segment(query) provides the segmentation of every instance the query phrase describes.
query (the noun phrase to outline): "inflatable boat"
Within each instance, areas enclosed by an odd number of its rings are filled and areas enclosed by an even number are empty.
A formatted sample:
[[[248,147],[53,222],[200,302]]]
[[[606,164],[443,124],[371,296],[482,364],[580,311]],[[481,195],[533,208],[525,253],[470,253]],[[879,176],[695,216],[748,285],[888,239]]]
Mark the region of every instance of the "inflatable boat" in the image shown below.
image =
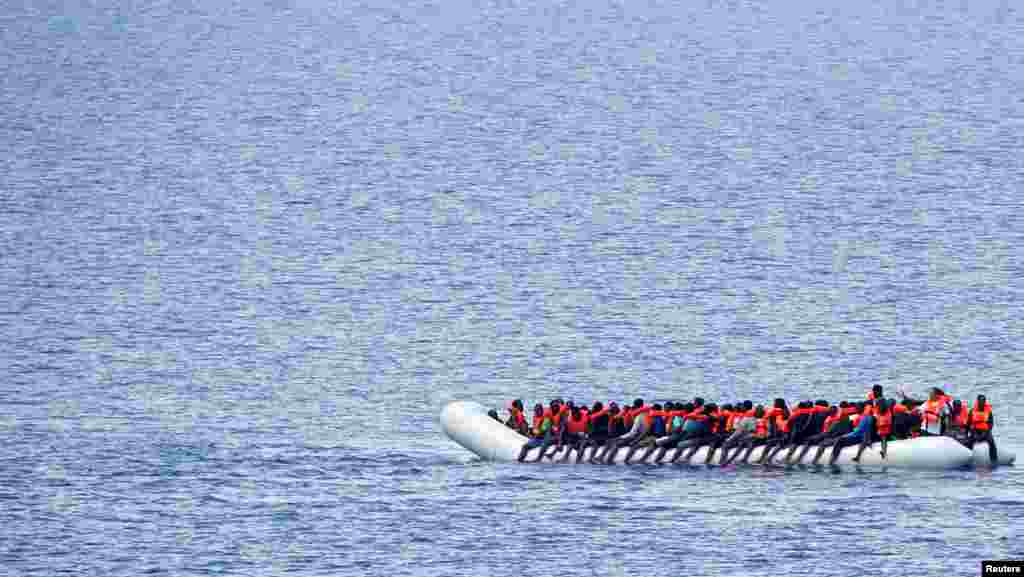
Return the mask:
[[[863,467],[893,467],[917,469],[952,469],[976,466],[990,466],[987,443],[977,443],[972,451],[953,438],[944,437],[923,437],[889,442],[886,457],[880,455],[880,444],[875,444],[865,450],[857,464],[852,461],[858,447],[846,447],[839,455],[836,465],[855,465]],[[478,403],[467,401],[454,401],[445,406],[440,415],[440,423],[444,431],[452,440],[485,460],[515,462],[527,438],[487,415],[487,409]],[[1012,465],[1015,459],[1014,452],[999,447],[999,464]],[[698,450],[689,462],[695,464],[704,464],[709,450],[705,447]],[[613,456],[614,463],[623,463],[628,448],[622,447]],[[763,449],[756,447],[750,457],[750,463],[758,462]],[[782,465],[787,451],[781,451],[773,458],[773,464]],[[552,462],[559,462],[566,454],[560,452],[545,458]],[[805,455],[802,462],[809,465],[816,451],[811,450]],[[535,460],[539,449],[532,449],[526,456],[527,461]],[[639,464],[643,451],[638,451],[629,464]],[[721,454],[718,450],[710,462],[717,465]],[[567,462],[576,463],[575,452]],[[584,455],[584,460],[592,455],[588,450]],[[553,449],[547,448],[549,455]]]

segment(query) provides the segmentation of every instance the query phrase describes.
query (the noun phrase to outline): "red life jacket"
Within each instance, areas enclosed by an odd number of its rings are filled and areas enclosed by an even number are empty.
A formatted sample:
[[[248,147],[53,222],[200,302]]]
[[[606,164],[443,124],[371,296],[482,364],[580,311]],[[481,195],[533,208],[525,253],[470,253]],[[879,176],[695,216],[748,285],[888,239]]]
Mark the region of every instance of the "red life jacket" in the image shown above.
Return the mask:
[[[842,418],[841,414],[837,411],[836,413],[827,417],[824,422],[822,428],[821,432],[823,433],[828,432],[832,425],[837,422]]]
[[[884,411],[886,412],[876,415],[876,422],[877,432],[880,437],[886,437],[892,433],[892,413],[889,411]]]
[[[769,420],[767,417],[757,418],[755,430],[753,434],[754,437],[764,439],[762,438],[767,438],[768,434],[769,426]]]
[[[544,420],[547,418],[546,415],[534,415],[532,422],[531,433],[535,436],[540,436]]]
[[[858,425],[860,421],[864,416],[863,414],[858,413],[853,415],[850,419],[852,426],[855,430]]]
[[[983,407],[979,407],[976,402],[971,412],[971,418],[970,422],[972,430],[979,431],[986,431],[990,430],[989,419],[991,415],[991,406],[987,401]]]

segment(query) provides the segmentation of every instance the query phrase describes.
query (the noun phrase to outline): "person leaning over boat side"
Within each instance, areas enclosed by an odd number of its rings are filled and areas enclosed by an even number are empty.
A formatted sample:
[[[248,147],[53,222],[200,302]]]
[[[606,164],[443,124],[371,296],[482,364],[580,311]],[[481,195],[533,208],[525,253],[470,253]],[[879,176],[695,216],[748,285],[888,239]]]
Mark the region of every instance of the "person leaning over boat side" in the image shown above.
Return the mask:
[[[543,405],[540,402],[534,405],[534,414],[532,424],[528,435],[529,439],[523,446],[517,461],[523,462],[528,452],[534,448],[541,447],[544,443],[551,423],[545,412]]]
[[[980,442],[988,442],[988,452],[992,467],[998,466],[998,454],[995,442],[991,432],[994,425],[994,419],[991,408],[984,395],[978,395],[975,403],[970,412],[969,426],[968,447],[973,450],[974,444]]]
[[[696,436],[692,435],[685,441],[678,444],[676,452],[671,461],[676,462],[685,450],[689,450],[684,459],[687,463],[702,446],[715,444],[719,439],[724,420],[718,409],[717,404],[709,403],[702,407],[702,411],[693,417],[704,422],[704,428],[702,434]]]
[[[817,431],[809,431],[809,426],[814,413],[813,404],[809,401],[800,401],[792,412],[787,420],[784,428],[785,433],[781,442],[776,445],[773,449],[762,461],[767,462],[771,462],[780,451],[787,447],[791,447],[795,448],[805,438]]]
[[[604,444],[608,437],[609,430],[610,410],[604,407],[601,402],[595,402],[591,408],[587,415],[587,429],[585,438],[579,445],[577,452],[577,463],[581,462],[587,448],[594,447],[595,452],[598,447]]]
[[[951,405],[946,433],[951,436],[960,440],[966,440],[969,434],[970,428],[970,415],[969,404],[956,398]]]
[[[809,447],[811,440],[826,431],[825,422],[832,413],[828,402],[824,400],[818,400],[812,404],[808,400],[805,409],[808,414],[803,425],[799,425],[796,430],[792,432],[789,444],[790,448],[784,460],[789,465],[795,453],[800,447]],[[790,427],[792,431],[794,427],[791,423]],[[834,412],[838,414],[838,409]]]
[[[856,416],[856,425],[852,432],[838,438],[833,445],[829,465],[834,465],[842,449],[848,446],[853,446],[862,443],[867,436],[868,439],[874,426],[875,418],[868,406],[864,406],[863,411],[860,415]]]
[[[921,415],[911,410],[912,401],[904,400],[903,402],[897,403],[890,401],[893,416],[892,427],[892,437],[895,439],[908,439],[915,436],[915,431],[919,429],[921,422]]]

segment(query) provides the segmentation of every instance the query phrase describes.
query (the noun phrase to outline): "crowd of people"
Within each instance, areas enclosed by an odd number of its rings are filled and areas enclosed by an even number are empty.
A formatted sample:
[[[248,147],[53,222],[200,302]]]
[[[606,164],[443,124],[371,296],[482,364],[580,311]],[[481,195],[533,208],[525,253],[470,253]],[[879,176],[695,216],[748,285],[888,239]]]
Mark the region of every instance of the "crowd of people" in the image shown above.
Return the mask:
[[[619,449],[627,447],[624,463],[628,464],[636,458],[643,463],[654,455],[654,462],[689,462],[702,447],[708,448],[704,463],[710,464],[717,451],[722,467],[735,461],[748,462],[755,447],[764,447],[758,463],[769,463],[783,451],[786,464],[799,463],[809,451],[816,450],[812,463],[817,464],[828,451],[833,465],[844,447],[860,445],[854,460],[858,461],[866,448],[878,442],[883,459],[890,440],[936,435],[950,435],[971,449],[976,442],[987,442],[992,466],[997,465],[997,447],[991,433],[994,423],[991,406],[983,395],[978,395],[973,405],[951,397],[939,388],[931,389],[928,400],[915,400],[904,395],[900,401],[884,398],[883,387],[875,385],[864,401],[843,401],[834,405],[825,400],[801,401],[792,407],[782,398],[776,398],[769,408],[749,400],[718,405],[698,397],[691,401],[648,404],[638,398],[631,405],[595,402],[590,407],[561,399],[551,400],[547,407],[539,403],[534,406],[532,419],[527,417],[522,400],[517,399],[508,405],[509,416],[503,422],[495,409],[489,415],[529,438],[518,457],[522,462],[532,449],[540,448],[533,460],[558,457],[567,462],[575,451],[577,463],[583,460],[586,449],[590,449],[589,462],[612,464]]]

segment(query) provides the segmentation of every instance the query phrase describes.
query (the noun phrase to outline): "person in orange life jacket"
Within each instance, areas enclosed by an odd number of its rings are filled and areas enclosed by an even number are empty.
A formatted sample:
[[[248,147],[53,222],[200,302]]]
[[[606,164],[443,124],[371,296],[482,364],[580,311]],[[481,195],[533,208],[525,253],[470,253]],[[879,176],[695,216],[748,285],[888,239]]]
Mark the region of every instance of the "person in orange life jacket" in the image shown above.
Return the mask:
[[[697,416],[705,421],[705,426],[704,432],[698,436],[692,436],[687,440],[682,442],[677,446],[676,453],[670,462],[676,462],[686,449],[688,451],[685,456],[685,461],[689,462],[695,454],[702,446],[711,445],[719,439],[719,433],[724,426],[725,420],[714,403],[709,403],[704,406],[702,412]]]
[[[789,465],[796,451],[802,446],[807,446],[811,439],[822,433],[824,423],[830,412],[829,402],[822,400],[818,400],[813,404],[809,401],[802,403],[803,417],[791,415],[790,429],[789,450],[784,460]]]
[[[838,410],[823,427],[827,427],[826,431],[822,433],[817,442],[817,450],[811,464],[817,466],[821,458],[828,449],[832,448],[834,444],[839,438],[852,432],[854,428],[851,416],[857,415],[859,419],[863,409],[858,409],[858,403],[851,404],[843,401],[840,405]],[[802,461],[804,455],[802,453],[796,461]]]
[[[565,431],[563,435],[563,442],[565,449],[561,462],[567,462],[570,458],[574,450],[577,451],[577,461],[579,461],[583,445],[586,441],[588,432],[590,429],[589,417],[585,408],[573,405],[570,411],[564,415],[565,423]]]
[[[848,446],[858,445],[863,442],[865,438],[870,439],[873,429],[874,431],[875,417],[870,410],[868,405],[864,404],[861,414],[855,415],[850,419],[854,429],[849,433],[837,438],[833,445],[833,449],[829,464],[834,466],[842,449]]]
[[[515,399],[509,406],[509,418],[506,420],[505,425],[525,436],[529,436],[529,426],[524,411],[522,399]]]
[[[746,452],[740,462],[746,463],[749,459],[754,448],[765,444],[769,438],[770,432],[770,422],[772,419],[762,405],[757,405],[753,412],[754,426],[753,432],[741,442],[739,446],[730,456],[726,450],[720,462],[723,467],[732,463],[746,448]]]
[[[722,406],[718,411],[717,429],[713,427],[712,435],[712,440],[706,445],[709,447],[705,460],[705,465],[710,465],[715,453],[733,433],[735,429],[735,416],[737,412],[731,404],[727,404]],[[696,452],[696,448],[691,451],[691,457]]]
[[[892,429],[892,438],[897,439],[906,439],[911,438],[914,434],[915,429],[919,428],[921,423],[921,418],[920,414],[915,414],[911,409],[913,403],[907,399],[899,403],[888,401],[893,414]]]
[[[792,450],[787,455],[785,461],[788,466],[796,463],[800,463],[812,447],[818,447],[823,453],[823,445],[830,446],[836,437],[850,431],[848,419],[845,420],[845,427],[841,424],[844,420],[843,408],[849,405],[844,400],[839,406],[827,407],[816,404],[814,409],[816,412],[812,421],[811,427],[816,427],[814,434],[809,435],[793,448],[799,447],[800,452],[795,458]],[[823,418],[818,418],[819,414]]]
[[[852,460],[854,462],[859,462],[862,454],[865,449],[879,440],[881,444],[880,456],[884,459],[886,459],[887,443],[891,436],[892,432],[893,414],[891,405],[885,399],[880,399],[875,402],[875,410],[873,427],[861,442],[856,455]]]
[[[686,414],[681,403],[669,401],[664,404],[662,411],[663,424],[656,421],[652,421],[651,437],[644,444],[646,450],[640,458],[640,462],[646,462],[654,452],[661,448],[659,455],[663,457],[666,450],[664,446],[673,436],[681,433],[684,421],[682,416]]]
[[[604,436],[598,434],[591,437],[592,444],[594,448],[587,462],[594,463],[599,462],[599,456],[610,440],[618,437],[624,434],[624,424],[623,413],[618,405],[615,401],[610,401],[607,409],[606,415],[602,415],[600,419],[592,421],[592,431],[596,432],[601,420],[605,417],[607,418],[607,423]]]
[[[808,435],[808,429],[813,413],[813,404],[809,401],[800,401],[786,420],[782,439],[762,460],[765,462],[772,462],[776,455],[782,450],[788,446],[795,449],[795,445]]]
[[[711,418],[710,411],[712,404],[704,405],[701,398],[701,405],[686,404],[693,409],[686,414],[681,433],[666,440],[665,449],[671,446],[675,447],[675,451],[669,462],[674,463],[683,455],[686,448],[693,442],[704,437],[710,433]],[[659,453],[659,457],[665,456]],[[655,462],[660,462],[657,458]]]
[[[884,395],[882,386],[877,384],[872,387],[872,389],[867,395],[867,401],[873,401],[882,399]]]
[[[756,429],[756,420],[753,404],[749,399],[740,404],[734,405],[733,410],[732,432],[722,444],[721,448],[722,452],[720,462],[723,463],[727,460],[730,449],[739,449],[747,439],[751,437]]]
[[[655,403],[650,411],[645,415],[636,418],[646,418],[646,427],[647,431],[644,436],[632,443],[628,452],[624,460],[624,464],[630,464],[632,458],[636,451],[641,448],[648,448],[648,452],[644,454],[645,459],[656,447],[656,439],[664,436],[666,428],[666,417],[661,404]]]
[[[565,430],[566,420],[561,399],[555,399],[550,402],[549,409],[544,412],[544,416],[548,421],[548,425],[543,442],[537,456],[534,461],[539,461],[543,458],[548,447],[555,446],[555,452],[561,448]]]
[[[588,426],[586,437],[580,444],[577,456],[577,463],[581,462],[583,458],[585,450],[589,447],[597,447],[602,445],[608,437],[609,432],[610,410],[605,408],[601,402],[595,402],[587,415]]]
[[[668,450],[677,446],[679,442],[687,438],[692,432],[693,427],[692,422],[687,417],[694,411],[694,407],[692,403],[686,403],[681,405],[676,402],[675,409],[667,414],[666,418],[671,424],[671,433],[655,440],[655,447],[648,449],[648,453],[644,455],[644,461],[656,448],[660,449],[654,462],[659,463],[665,456]]]
[[[764,443],[765,447],[759,462],[762,465],[767,463],[769,458],[773,453],[772,449],[786,442],[788,427],[788,422],[791,415],[790,411],[784,399],[780,398],[776,398],[773,404],[773,408],[767,411],[766,415],[769,419],[769,436],[766,442]]]
[[[550,425],[550,421],[546,416],[544,408],[542,404],[538,403],[534,405],[534,414],[531,426],[528,433],[528,441],[524,443],[517,461],[523,462],[529,450],[539,447],[543,445]]]
[[[973,449],[975,442],[987,442],[990,461],[993,468],[998,466],[998,454],[995,441],[992,435],[992,430],[994,423],[991,406],[984,395],[978,395],[975,403],[970,412],[969,423],[968,448]]]
[[[632,409],[628,409],[625,413],[624,418],[625,423],[632,423],[628,431],[620,436],[608,440],[601,455],[597,460],[609,464],[613,464],[615,455],[620,447],[624,445],[629,446],[643,438],[646,434],[647,430],[647,420],[643,415],[651,409],[645,406],[642,399],[639,398],[634,401]]]

